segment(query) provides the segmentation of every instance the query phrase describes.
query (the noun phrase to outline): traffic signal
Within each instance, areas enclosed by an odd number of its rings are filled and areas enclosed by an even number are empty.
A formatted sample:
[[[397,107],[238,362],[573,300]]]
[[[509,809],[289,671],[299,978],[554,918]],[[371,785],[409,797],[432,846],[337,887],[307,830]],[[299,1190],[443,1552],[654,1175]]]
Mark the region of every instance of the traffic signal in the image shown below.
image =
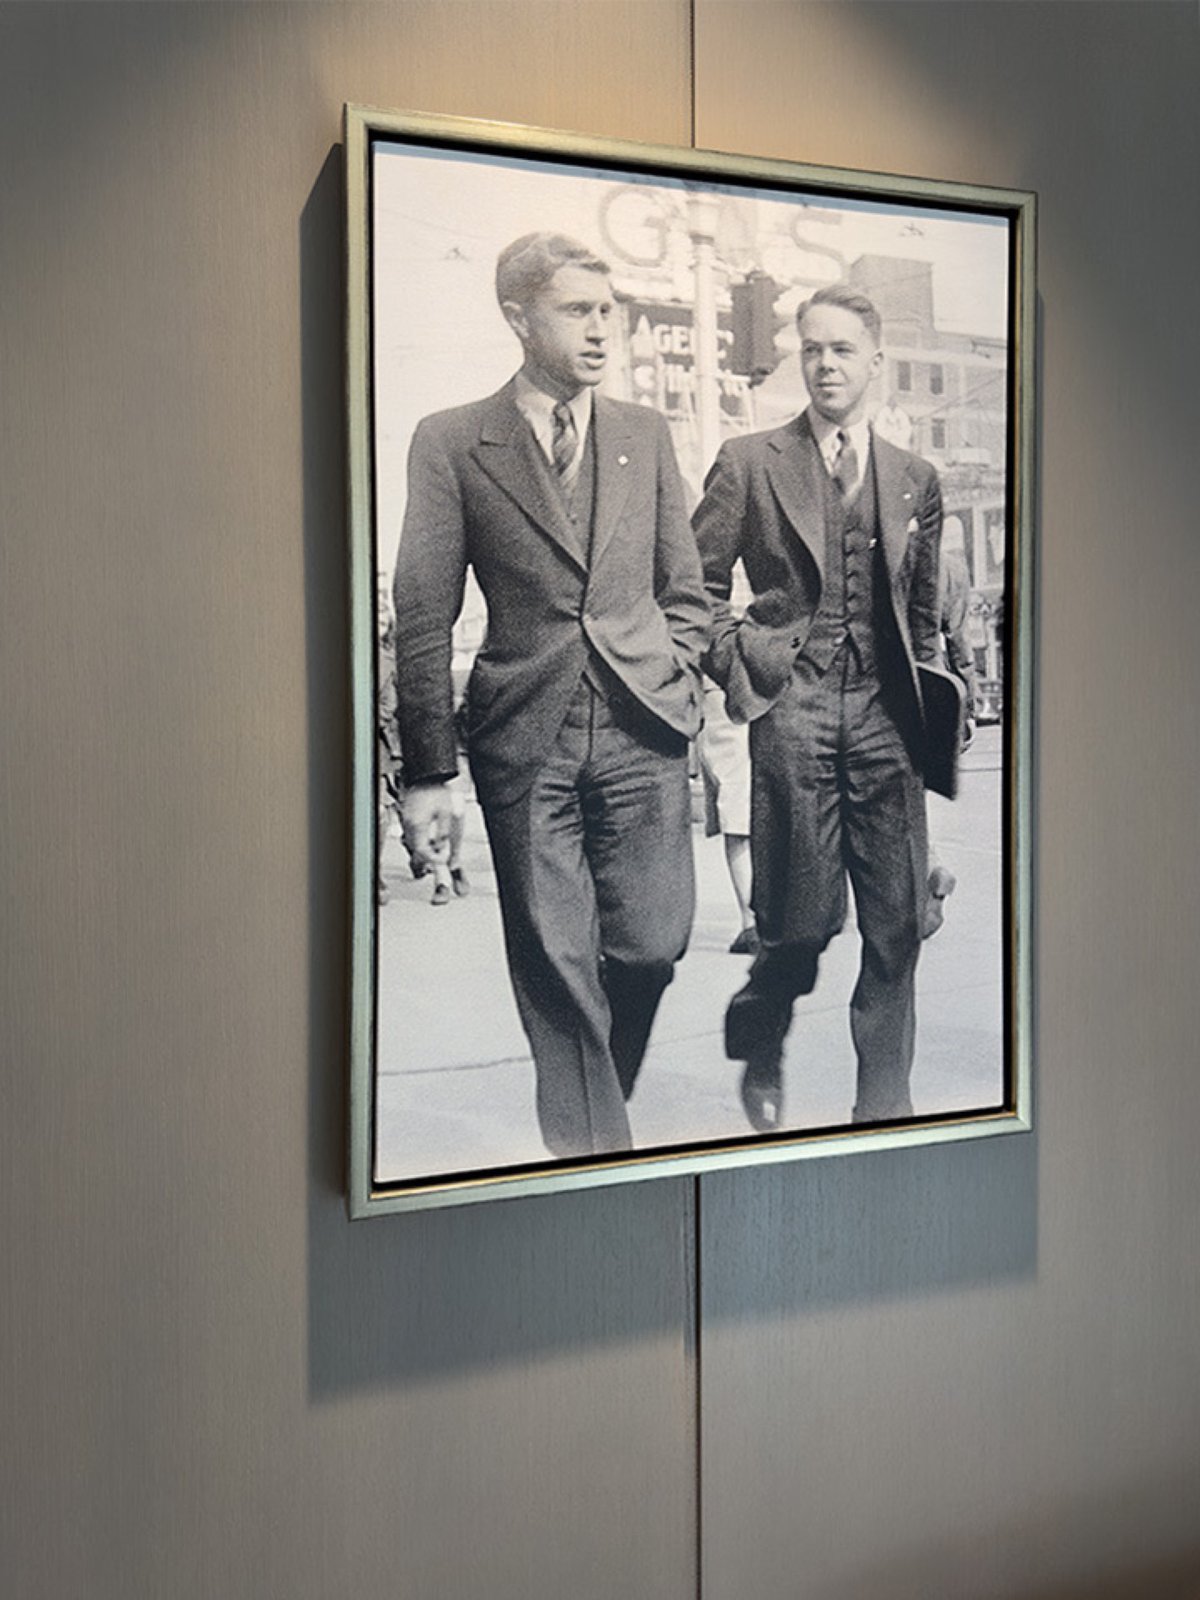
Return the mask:
[[[776,337],[788,318],[775,312],[774,305],[783,288],[765,272],[753,271],[743,280],[730,285],[732,342],[729,358],[729,369],[748,377],[752,386],[760,383],[774,371],[780,360],[780,352],[776,345]]]

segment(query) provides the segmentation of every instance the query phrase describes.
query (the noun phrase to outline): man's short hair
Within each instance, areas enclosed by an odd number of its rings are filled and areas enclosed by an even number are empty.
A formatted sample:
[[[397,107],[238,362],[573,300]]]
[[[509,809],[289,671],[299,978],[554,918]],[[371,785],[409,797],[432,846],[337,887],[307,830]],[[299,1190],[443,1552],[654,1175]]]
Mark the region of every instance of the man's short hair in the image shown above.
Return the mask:
[[[495,282],[497,298],[502,306],[506,301],[525,306],[546,286],[561,267],[569,264],[607,275],[610,271],[609,265],[588,246],[568,236],[552,232],[533,232],[520,237],[502,250],[497,261]]]
[[[854,313],[863,323],[872,336],[877,347],[882,345],[882,319],[873,302],[864,294],[848,283],[841,282],[818,288],[797,310],[797,328],[810,308],[817,305],[833,305]]]

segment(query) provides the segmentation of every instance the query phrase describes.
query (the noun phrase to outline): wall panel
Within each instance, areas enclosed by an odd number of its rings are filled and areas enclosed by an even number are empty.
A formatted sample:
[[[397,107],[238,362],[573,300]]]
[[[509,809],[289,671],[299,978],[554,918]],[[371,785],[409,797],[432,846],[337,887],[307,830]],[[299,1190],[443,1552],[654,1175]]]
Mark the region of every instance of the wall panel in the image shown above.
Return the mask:
[[[342,1204],[348,736],[342,377],[340,117],[345,99],[680,140],[689,130],[686,11],[682,3],[422,3],[393,5],[6,6],[0,9],[0,672],[4,755],[0,771],[0,1110],[0,1590],[16,1599],[314,1600],[393,1593],[414,1600],[645,1595],[675,1600],[695,1592],[688,1186],[679,1183],[348,1226]]]
[[[1041,500],[1036,816],[1038,1133],[1034,1139],[724,1175],[701,1185],[704,1600],[959,1600],[963,1597],[1190,1596],[1200,1591],[1199,1270],[1194,1240],[1200,1205],[1193,1132],[1200,1107],[1193,956],[1200,934],[1194,791],[1200,766],[1194,637],[1200,579],[1196,526],[1196,323],[1189,311],[1197,252],[1195,87],[1200,50],[1193,7],[1167,5],[744,4],[698,0],[697,143],[706,147],[1040,190]]]

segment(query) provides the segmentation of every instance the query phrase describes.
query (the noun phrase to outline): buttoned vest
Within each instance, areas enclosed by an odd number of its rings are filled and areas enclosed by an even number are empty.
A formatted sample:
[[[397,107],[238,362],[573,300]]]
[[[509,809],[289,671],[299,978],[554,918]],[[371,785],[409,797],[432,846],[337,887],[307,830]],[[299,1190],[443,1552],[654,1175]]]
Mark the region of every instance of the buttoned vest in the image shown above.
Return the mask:
[[[898,637],[890,602],[889,583],[878,522],[873,457],[869,457],[858,494],[849,505],[844,505],[835,483],[822,471],[825,531],[825,560],[820,602],[801,656],[823,674],[842,647],[852,647],[862,673],[878,674],[892,654]]]

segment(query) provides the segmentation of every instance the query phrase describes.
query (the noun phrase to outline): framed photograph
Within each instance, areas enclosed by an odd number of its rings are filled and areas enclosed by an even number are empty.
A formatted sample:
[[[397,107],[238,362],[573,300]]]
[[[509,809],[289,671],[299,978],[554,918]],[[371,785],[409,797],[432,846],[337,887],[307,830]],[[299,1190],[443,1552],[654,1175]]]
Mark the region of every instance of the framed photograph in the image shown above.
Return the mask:
[[[351,106],[346,108],[348,400],[353,707],[350,1210],[353,1217],[781,1160],[1018,1132],[1030,1127],[1030,859],[1035,201],[1031,194]]]

